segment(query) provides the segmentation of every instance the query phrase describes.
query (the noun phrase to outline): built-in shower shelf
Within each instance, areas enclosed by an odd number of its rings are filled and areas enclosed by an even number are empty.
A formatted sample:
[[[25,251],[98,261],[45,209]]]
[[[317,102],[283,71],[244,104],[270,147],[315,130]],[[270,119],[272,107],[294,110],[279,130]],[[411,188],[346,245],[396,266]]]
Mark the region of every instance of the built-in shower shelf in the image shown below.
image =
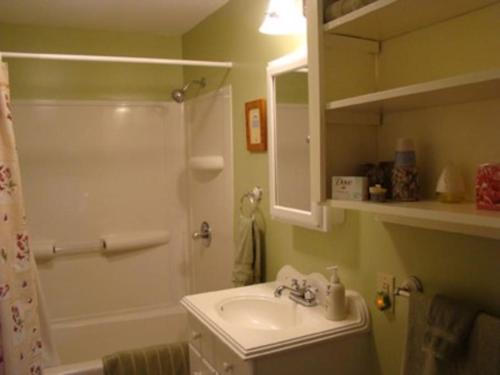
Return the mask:
[[[192,170],[209,171],[219,171],[223,170],[224,166],[224,158],[221,156],[217,156],[211,155],[213,156],[205,156],[191,157],[189,160],[189,166]]]
[[[449,204],[436,201],[427,200],[415,202],[387,202],[381,203],[366,201],[328,200],[328,205],[333,208],[353,210],[373,213],[382,222],[398,224],[429,229],[445,231],[490,238],[500,239],[500,212],[484,210],[478,210],[474,203],[469,202],[465,203]]]

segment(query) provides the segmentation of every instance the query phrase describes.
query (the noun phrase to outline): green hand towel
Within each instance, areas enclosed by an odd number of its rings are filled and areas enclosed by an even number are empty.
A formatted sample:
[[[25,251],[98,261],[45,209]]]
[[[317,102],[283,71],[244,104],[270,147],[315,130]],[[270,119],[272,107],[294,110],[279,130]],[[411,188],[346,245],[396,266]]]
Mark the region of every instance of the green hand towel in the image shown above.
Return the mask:
[[[104,375],[189,375],[189,354],[187,342],[177,343],[127,351],[118,352],[104,357],[103,361]]]
[[[240,216],[239,223],[239,230],[237,244],[235,251],[235,256],[233,272],[233,282],[235,286],[243,286],[261,282],[261,262],[261,234],[254,217],[250,217]]]

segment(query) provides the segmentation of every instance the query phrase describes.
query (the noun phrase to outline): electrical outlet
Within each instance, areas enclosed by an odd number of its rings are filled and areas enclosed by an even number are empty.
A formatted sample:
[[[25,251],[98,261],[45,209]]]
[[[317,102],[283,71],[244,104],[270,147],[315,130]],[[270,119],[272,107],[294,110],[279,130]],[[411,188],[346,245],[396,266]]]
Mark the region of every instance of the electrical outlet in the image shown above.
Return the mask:
[[[395,288],[395,276],[383,273],[377,273],[377,292],[381,292],[386,293],[389,297],[390,302],[391,306],[388,311],[394,312],[395,302],[395,298],[394,294]]]

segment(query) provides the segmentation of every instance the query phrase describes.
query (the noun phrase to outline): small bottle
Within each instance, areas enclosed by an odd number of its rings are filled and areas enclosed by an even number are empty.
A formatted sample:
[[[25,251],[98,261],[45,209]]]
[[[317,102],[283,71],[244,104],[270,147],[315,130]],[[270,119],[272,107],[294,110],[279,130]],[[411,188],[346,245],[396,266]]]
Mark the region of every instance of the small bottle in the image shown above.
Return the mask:
[[[330,283],[328,286],[326,297],[325,314],[326,319],[334,321],[339,321],[345,319],[346,315],[346,306],[345,289],[344,285],[340,281],[338,274],[338,266],[331,266],[326,269],[332,272]]]

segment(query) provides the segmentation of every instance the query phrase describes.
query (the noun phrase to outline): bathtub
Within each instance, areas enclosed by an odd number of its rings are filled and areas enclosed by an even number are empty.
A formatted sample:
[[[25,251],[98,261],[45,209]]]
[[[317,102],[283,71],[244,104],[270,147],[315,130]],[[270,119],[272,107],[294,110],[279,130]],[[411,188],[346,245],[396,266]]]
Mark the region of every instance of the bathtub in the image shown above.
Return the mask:
[[[138,348],[179,341],[187,339],[187,315],[181,306],[157,306],[153,307],[122,311],[82,318],[74,318],[54,321],[51,325],[54,339],[61,361],[61,366],[53,367],[44,369],[44,375],[103,375],[101,358],[106,355],[117,351]]]

